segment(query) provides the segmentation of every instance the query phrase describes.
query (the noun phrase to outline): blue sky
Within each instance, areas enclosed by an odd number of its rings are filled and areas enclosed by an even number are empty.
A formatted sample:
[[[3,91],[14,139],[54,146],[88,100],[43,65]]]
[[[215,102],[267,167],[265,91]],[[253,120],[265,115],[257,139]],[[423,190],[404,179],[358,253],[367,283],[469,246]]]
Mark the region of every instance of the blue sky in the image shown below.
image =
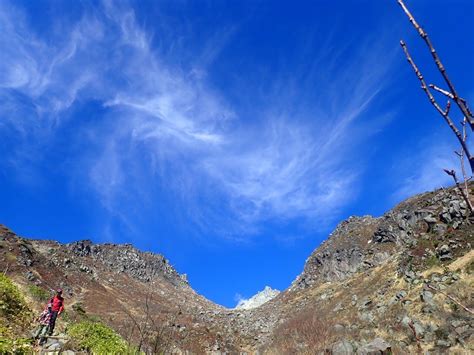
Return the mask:
[[[132,243],[141,249],[163,253],[180,272],[188,274],[191,286],[211,300],[229,307],[269,285],[284,290],[302,270],[306,258],[327,236],[339,221],[351,215],[381,214],[411,194],[451,184],[440,169],[456,167],[456,141],[426,100],[398,44],[402,37],[430,82],[442,83],[424,47],[395,1],[116,1],[0,1],[0,221],[23,236],[70,241],[89,238],[97,242]],[[459,92],[469,100],[474,101],[473,2],[468,0],[446,1],[408,1],[408,5],[431,36]]]

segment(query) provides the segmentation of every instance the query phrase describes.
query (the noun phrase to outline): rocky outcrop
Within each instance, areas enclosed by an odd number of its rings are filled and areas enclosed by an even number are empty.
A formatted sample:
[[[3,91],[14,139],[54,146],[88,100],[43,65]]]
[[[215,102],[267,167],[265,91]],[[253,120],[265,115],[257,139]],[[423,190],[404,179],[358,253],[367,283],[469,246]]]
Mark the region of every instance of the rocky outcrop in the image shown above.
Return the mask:
[[[371,244],[372,238],[380,223],[380,219],[369,216],[363,217],[351,217],[347,220],[340,223],[323,244],[313,252],[306,262],[303,273],[293,282],[291,289],[299,289],[309,287],[318,282],[323,282],[333,280],[343,280],[358,271],[378,265],[389,257],[389,253]]]
[[[100,262],[116,273],[125,273],[138,280],[145,282],[149,282],[155,278],[160,277],[164,277],[176,286],[188,285],[187,279],[185,274],[181,275],[171,266],[168,260],[161,255],[148,252],[142,252],[133,247],[131,244],[94,244],[88,240],[84,240],[65,245],[66,249],[73,255],[80,257],[89,257],[96,261]],[[83,266],[81,271],[92,272],[89,268]]]
[[[292,283],[291,290],[306,288],[318,282],[323,282],[333,280],[344,280],[356,272],[369,269],[382,263],[396,252],[400,253],[404,250],[417,244],[419,237],[431,233],[442,236],[449,228],[456,229],[467,222],[468,209],[466,204],[454,189],[441,190],[424,194],[405,201],[392,210],[381,217],[375,218],[370,216],[360,217],[351,217],[347,220],[340,223],[323,244],[313,252],[306,262],[303,273]],[[452,260],[451,248],[447,245],[441,245],[435,252],[441,260]]]

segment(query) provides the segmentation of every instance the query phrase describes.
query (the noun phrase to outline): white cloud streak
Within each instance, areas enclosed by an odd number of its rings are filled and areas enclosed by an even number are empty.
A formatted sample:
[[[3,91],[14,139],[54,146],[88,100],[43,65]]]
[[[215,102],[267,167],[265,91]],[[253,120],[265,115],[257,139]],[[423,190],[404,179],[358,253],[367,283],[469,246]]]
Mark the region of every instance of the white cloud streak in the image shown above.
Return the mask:
[[[82,160],[90,183],[106,207],[113,213],[126,219],[122,201],[125,195],[135,194],[144,198],[149,185],[158,184],[171,188],[196,224],[207,230],[222,231],[228,235],[256,232],[261,221],[303,218],[320,222],[330,219],[357,194],[359,175],[364,171],[364,160],[359,145],[378,129],[379,125],[365,124],[360,120],[381,89],[381,78],[386,75],[390,60],[381,63],[380,52],[365,50],[371,43],[361,47],[351,63],[343,70],[332,72],[329,88],[321,91],[318,102],[312,104],[295,102],[279,92],[274,102],[280,102],[279,107],[263,107],[255,120],[239,116],[221,93],[215,91],[206,81],[207,67],[194,66],[188,71],[165,60],[151,44],[153,36],[138,25],[133,10],[105,1],[100,12],[85,13],[82,19],[70,28],[52,35],[53,41],[36,38],[20,11],[7,3],[0,5],[1,47],[7,49],[0,61],[0,99],[8,104],[0,112],[8,120],[8,126],[26,134],[34,130],[54,132],[62,123],[60,117],[77,103],[93,99],[101,102],[106,112],[91,138],[98,149]],[[310,76],[316,80],[328,75],[314,69]],[[328,68],[337,68],[338,52],[334,51],[334,62],[326,63]],[[287,107],[295,103],[301,106],[297,113],[289,111]],[[24,105],[15,97],[20,94],[29,99]],[[143,166],[151,173],[143,173]],[[209,57],[204,64],[211,65]],[[205,46],[207,52],[212,43]]]

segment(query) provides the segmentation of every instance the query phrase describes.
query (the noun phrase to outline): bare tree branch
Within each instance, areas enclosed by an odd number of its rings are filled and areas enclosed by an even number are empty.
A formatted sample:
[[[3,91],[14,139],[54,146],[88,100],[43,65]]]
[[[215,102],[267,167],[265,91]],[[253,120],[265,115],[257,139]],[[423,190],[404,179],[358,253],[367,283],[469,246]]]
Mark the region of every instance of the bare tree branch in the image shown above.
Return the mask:
[[[400,41],[400,44],[402,47],[409,63],[411,65],[421,84],[422,89],[426,94],[430,102],[435,108],[443,117],[446,122],[456,136],[463,149],[470,164],[471,170],[474,175],[474,157],[470,153],[467,143],[463,140],[463,136],[459,130],[454,124],[452,120],[449,115],[449,111],[450,105],[449,100],[446,109],[446,111],[441,108],[427,86],[423,76],[411,56],[404,41]]]
[[[414,322],[411,320],[408,324],[408,325],[412,331],[417,344],[418,353],[421,353],[422,348],[420,342],[421,340],[416,331],[416,329],[414,325]]]
[[[470,215],[472,215],[474,211],[473,207],[468,196],[466,194],[464,190],[461,186],[457,178],[455,171],[453,170],[444,169],[445,172],[452,177],[455,182],[456,185],[466,203],[470,211]]]
[[[474,129],[474,117],[467,104],[465,100],[459,96],[453,84],[449,78],[447,74],[446,70],[441,61],[428,35],[424,30],[417,22],[404,3],[403,0],[396,0],[402,8],[411,23],[417,31],[428,47],[430,51],[432,57],[435,62],[437,67],[444,79],[449,88],[453,100],[457,105],[463,114],[468,120],[472,131]]]
[[[461,170],[463,176],[464,190],[468,200],[470,201],[470,198],[468,186],[468,181],[472,178],[468,178],[466,173],[464,161],[464,151],[462,150],[459,152],[454,152],[459,156],[460,160]],[[466,126],[467,120],[465,116],[462,122],[461,121],[462,129],[462,133],[463,141],[467,143],[467,135]]]
[[[436,91],[441,93],[449,98],[454,99],[454,96],[450,92],[440,88],[437,86],[433,84],[429,84],[429,87]]]
[[[471,314],[474,314],[474,311],[469,308],[465,306],[453,297],[449,295],[441,290],[436,288],[429,284],[425,284],[428,288],[433,290],[442,294],[458,305],[466,311]]]
[[[447,100],[446,107],[445,112],[444,110],[444,115],[447,116],[449,115],[449,113],[451,106],[451,101]]]

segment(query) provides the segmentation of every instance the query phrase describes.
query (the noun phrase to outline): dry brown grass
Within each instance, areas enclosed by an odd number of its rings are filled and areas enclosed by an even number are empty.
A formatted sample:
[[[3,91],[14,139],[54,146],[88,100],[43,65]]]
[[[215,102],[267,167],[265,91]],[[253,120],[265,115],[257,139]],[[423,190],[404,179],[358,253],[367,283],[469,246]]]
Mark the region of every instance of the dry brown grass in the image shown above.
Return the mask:
[[[335,323],[332,319],[322,318],[320,312],[316,309],[302,311],[278,327],[274,334],[276,340],[272,348],[269,352],[281,354],[313,354],[319,351],[325,351],[335,339],[336,335],[333,329]]]

